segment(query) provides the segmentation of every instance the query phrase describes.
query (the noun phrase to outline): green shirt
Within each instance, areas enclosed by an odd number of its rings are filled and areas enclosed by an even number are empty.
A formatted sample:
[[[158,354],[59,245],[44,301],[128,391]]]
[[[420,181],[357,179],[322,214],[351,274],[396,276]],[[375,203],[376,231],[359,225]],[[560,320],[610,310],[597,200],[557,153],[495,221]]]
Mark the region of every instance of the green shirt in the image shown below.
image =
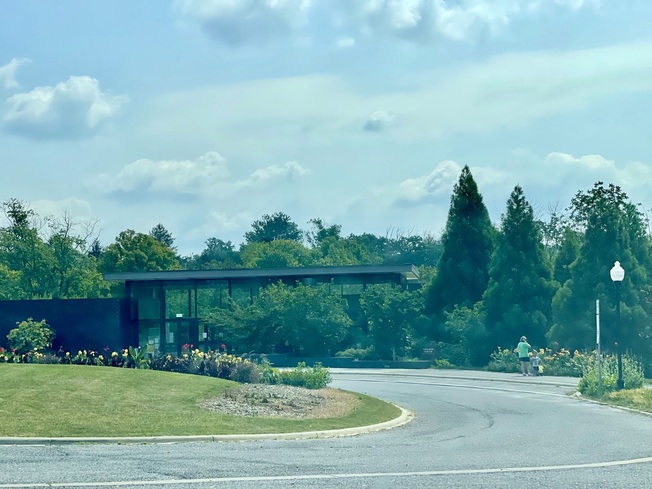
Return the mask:
[[[525,358],[529,356],[529,352],[530,346],[527,342],[523,341],[519,342],[517,346],[518,354],[519,358]]]

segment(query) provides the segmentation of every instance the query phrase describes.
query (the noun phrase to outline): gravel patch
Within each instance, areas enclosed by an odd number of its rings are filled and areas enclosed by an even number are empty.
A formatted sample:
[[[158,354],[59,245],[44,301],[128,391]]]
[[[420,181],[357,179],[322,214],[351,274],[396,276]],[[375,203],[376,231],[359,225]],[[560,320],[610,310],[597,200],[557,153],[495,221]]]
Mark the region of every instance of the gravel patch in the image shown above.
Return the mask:
[[[200,406],[211,411],[230,415],[293,418],[297,419],[341,417],[350,413],[361,403],[355,395],[335,389],[329,388],[314,390],[284,385],[244,384],[236,388],[226,390],[221,396],[200,402]]]

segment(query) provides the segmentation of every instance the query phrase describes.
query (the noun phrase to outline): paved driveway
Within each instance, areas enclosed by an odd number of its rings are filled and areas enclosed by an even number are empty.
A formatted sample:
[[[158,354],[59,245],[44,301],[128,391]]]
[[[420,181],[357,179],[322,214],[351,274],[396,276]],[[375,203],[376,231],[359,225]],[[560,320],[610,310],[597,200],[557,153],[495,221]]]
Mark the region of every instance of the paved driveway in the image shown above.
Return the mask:
[[[554,378],[526,378],[517,375],[455,371],[392,371],[334,370],[334,386],[385,398],[414,412],[415,420],[403,427],[383,432],[340,438],[302,440],[126,445],[0,446],[0,489],[11,487],[228,487],[238,488],[323,487],[383,488],[462,487],[512,488],[517,487],[652,487],[652,418],[568,397],[578,379]]]

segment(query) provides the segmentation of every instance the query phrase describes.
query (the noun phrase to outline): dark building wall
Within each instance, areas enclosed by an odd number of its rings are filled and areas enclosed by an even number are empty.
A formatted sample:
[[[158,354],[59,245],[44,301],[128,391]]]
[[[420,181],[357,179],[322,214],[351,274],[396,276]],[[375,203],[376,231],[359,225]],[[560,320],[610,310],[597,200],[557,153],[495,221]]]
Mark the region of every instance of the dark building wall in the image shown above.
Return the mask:
[[[91,350],[101,351],[107,346],[112,350],[124,348],[131,344],[129,325],[129,301],[124,299],[75,299],[51,300],[38,300],[0,301],[0,346],[8,347],[8,341],[6,337],[10,330],[16,328],[16,324],[30,317],[37,322],[43,319],[55,330],[56,336],[53,342],[53,347],[56,351],[61,345],[66,351]]]

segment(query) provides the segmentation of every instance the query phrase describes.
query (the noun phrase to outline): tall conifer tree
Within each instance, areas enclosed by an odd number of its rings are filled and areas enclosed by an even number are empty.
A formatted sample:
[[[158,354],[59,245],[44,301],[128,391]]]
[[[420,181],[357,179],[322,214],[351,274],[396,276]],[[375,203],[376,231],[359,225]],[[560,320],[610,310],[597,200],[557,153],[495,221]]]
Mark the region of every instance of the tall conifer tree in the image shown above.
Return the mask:
[[[507,203],[507,209],[501,220],[501,228],[498,236],[496,249],[492,257],[489,270],[489,284],[483,298],[486,315],[486,325],[490,342],[487,346],[491,350],[498,346],[516,345],[520,336],[526,335],[532,345],[545,346],[545,335],[549,328],[551,317],[551,302],[554,289],[551,276],[551,268],[544,249],[540,230],[535,221],[532,207],[525,198],[522,188],[516,185]]]
[[[488,265],[493,251],[495,230],[492,225],[485,204],[469,168],[465,166],[453,190],[446,226],[442,239],[443,252],[437,267],[437,271],[430,284],[427,293],[427,313],[432,316],[435,328],[434,334],[441,337],[444,331],[445,313],[454,311],[455,306],[472,308],[482,297],[488,282]]]

